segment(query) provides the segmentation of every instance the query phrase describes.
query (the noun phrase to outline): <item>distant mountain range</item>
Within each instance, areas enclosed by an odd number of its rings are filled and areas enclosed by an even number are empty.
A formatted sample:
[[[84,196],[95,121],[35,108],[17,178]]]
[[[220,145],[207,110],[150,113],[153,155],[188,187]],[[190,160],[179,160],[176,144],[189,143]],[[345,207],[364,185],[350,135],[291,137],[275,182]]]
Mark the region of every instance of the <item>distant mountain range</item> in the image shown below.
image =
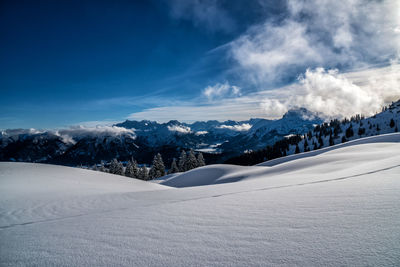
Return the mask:
[[[127,120],[112,127],[98,127],[93,129],[80,127],[54,131],[44,131],[19,129],[5,130],[0,133],[0,161],[15,161],[51,163],[74,166],[80,164],[88,165],[110,160],[114,158],[124,161],[133,157],[140,163],[150,163],[155,153],[160,152],[168,166],[173,157],[178,157],[181,150],[193,149],[204,153],[207,163],[214,163],[221,162],[230,157],[242,154],[244,152],[262,148],[288,135],[305,133],[324,121],[318,115],[305,109],[301,108],[287,112],[282,118],[277,120],[257,119],[252,119],[245,121],[229,121],[221,122],[213,120],[196,122],[189,124],[173,120],[166,123],[158,123],[154,121],[133,121]]]

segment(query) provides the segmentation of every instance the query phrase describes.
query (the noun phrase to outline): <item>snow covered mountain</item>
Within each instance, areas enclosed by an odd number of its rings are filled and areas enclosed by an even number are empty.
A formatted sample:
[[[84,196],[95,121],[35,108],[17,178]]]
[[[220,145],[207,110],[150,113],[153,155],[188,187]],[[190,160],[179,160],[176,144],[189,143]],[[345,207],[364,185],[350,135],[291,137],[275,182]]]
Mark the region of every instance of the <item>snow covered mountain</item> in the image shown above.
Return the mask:
[[[398,132],[398,128],[400,124],[400,100],[386,107],[380,113],[368,118],[364,118],[358,115],[349,119],[345,119],[341,121],[335,120],[318,125],[313,129],[302,135],[294,135],[283,139],[266,148],[259,150],[245,153],[240,156],[229,159],[227,163],[243,165],[253,165],[263,161],[297,153],[310,151],[328,147],[364,137],[373,136],[382,134]]]
[[[83,128],[78,128],[56,131],[16,130],[7,130],[0,133],[0,161],[9,161],[46,162],[68,165],[87,164],[99,163],[101,160],[110,161],[113,157],[122,160],[127,160],[134,156],[140,163],[150,163],[155,153],[161,152],[168,165],[173,157],[178,157],[181,149],[193,149],[204,152],[207,163],[221,162],[229,156],[238,155],[249,149],[253,150],[272,143],[288,134],[302,134],[310,130],[317,124],[321,123],[322,119],[304,109],[290,111],[282,118],[278,120],[252,119],[245,121],[229,121],[221,122],[215,121],[197,122],[190,124],[184,123],[174,120],[167,123],[159,123],[152,121],[126,121],[110,127],[89,129]]]
[[[395,133],[365,138],[319,150],[317,154],[303,153],[264,163],[265,166],[253,166],[211,165],[159,180],[159,184],[88,170],[43,164],[0,162],[0,266],[234,266],[400,266],[400,154],[400,133]]]

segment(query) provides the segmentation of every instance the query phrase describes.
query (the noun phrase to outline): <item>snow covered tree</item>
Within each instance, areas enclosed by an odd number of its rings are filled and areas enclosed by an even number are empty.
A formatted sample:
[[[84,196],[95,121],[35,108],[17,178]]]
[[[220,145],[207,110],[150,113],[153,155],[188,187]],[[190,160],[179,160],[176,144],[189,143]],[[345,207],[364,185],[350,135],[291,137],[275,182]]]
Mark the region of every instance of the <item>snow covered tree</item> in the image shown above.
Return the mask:
[[[110,173],[119,175],[123,175],[124,172],[122,163],[117,161],[117,159],[113,159],[111,162],[110,167]]]
[[[118,163],[117,159],[114,158],[111,162],[110,165],[109,169],[109,173],[114,174],[116,174],[118,166]]]
[[[97,164],[94,164],[91,169],[95,171],[98,171]]]
[[[181,152],[181,153],[178,164],[179,169],[181,172],[185,172],[186,170],[186,162],[187,158],[186,153],[183,149]]]
[[[138,178],[138,167],[136,162],[133,158],[132,160],[128,161],[125,171],[125,176],[133,178]]]
[[[197,166],[200,167],[207,165],[205,163],[205,161],[203,155],[200,151],[197,156]]]
[[[104,162],[101,162],[101,167],[100,165],[99,171],[103,172],[107,172],[107,171],[104,165]]]
[[[177,166],[176,160],[174,157],[173,160],[171,164],[171,166],[168,172],[168,174],[176,173],[179,172],[179,168]]]
[[[149,173],[149,177],[152,179],[158,178],[164,176],[165,174],[165,167],[160,153],[158,153],[158,154],[154,156],[153,163]]]
[[[193,149],[191,149],[188,153],[185,166],[186,165],[185,169],[187,170],[191,170],[192,169],[197,168],[198,165],[197,160],[194,153]]]
[[[139,169],[138,174],[138,178],[142,180],[149,180],[149,178],[148,171],[146,166],[143,166]]]

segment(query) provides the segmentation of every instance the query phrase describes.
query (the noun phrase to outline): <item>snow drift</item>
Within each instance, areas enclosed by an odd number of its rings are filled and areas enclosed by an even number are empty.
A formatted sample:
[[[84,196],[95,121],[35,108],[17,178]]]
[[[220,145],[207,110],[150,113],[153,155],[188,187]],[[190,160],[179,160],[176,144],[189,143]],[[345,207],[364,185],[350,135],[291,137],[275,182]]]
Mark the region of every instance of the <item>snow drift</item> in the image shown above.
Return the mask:
[[[303,154],[287,158],[268,166],[245,167],[218,165],[204,167],[184,174],[173,176],[161,181],[165,186],[92,171],[47,165],[15,163],[0,163],[0,265],[71,266],[105,266],[116,265],[139,266],[256,266],[289,265],[312,266],[364,265],[395,266],[400,265],[400,133],[370,138],[325,150],[318,154]]]

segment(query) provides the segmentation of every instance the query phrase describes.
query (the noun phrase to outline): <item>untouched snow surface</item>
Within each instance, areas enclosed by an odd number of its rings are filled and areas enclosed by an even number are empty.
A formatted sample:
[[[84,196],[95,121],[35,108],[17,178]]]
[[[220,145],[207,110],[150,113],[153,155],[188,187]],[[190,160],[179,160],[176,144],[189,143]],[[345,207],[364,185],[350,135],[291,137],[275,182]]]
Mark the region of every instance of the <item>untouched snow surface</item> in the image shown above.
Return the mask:
[[[112,265],[141,266],[250,266],[294,265],[309,266],[336,266],[340,265],[363,266],[400,266],[400,134],[391,134],[335,147],[314,155],[303,154],[265,166],[244,167],[224,165],[211,165],[159,181],[166,186],[85,170],[46,165],[17,163],[0,163],[0,266],[6,266],[56,266],[108,266]]]

